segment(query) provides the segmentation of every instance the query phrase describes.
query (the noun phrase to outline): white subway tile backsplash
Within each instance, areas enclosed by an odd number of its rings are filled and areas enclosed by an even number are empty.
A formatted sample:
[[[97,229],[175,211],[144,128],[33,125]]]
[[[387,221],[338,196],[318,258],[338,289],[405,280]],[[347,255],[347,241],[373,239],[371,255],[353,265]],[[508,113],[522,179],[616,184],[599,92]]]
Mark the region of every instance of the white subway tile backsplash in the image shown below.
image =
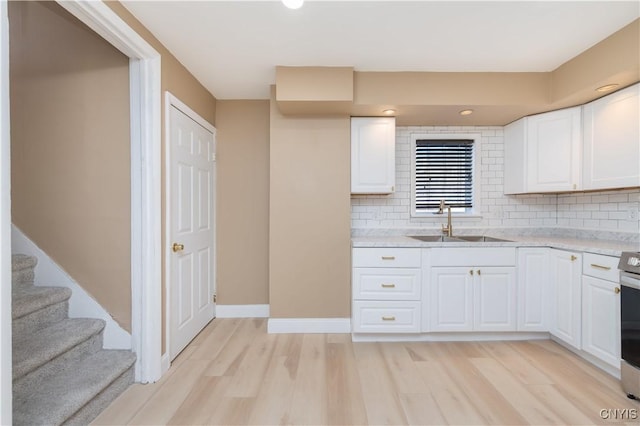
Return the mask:
[[[356,195],[351,198],[352,228],[364,229],[371,228],[418,228],[439,229],[444,217],[438,215],[417,218],[410,215],[411,133],[433,134],[450,133],[465,133],[480,134],[480,174],[477,178],[481,185],[479,193],[481,217],[458,219],[459,227],[501,228],[508,227],[562,227],[580,229],[607,230],[640,233],[640,222],[638,211],[640,207],[640,189],[585,193],[503,195],[504,171],[504,149],[503,128],[494,126],[465,127],[461,126],[409,126],[396,128],[396,192],[389,195]]]

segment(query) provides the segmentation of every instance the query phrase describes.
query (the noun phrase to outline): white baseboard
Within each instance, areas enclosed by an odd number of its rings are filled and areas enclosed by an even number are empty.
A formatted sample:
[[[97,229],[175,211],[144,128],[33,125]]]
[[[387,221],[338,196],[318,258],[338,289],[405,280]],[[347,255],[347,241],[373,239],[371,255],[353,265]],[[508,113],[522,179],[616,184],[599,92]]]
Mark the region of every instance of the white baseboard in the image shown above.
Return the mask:
[[[351,333],[351,318],[270,318],[268,321],[268,333],[272,334],[281,333]]]
[[[352,342],[449,342],[502,341],[535,340],[549,340],[549,333],[545,332],[449,332],[444,332],[430,333],[425,333],[412,334],[404,333],[352,333]]]
[[[131,335],[119,325],[103,307],[94,299],[70,276],[18,228],[12,224],[12,254],[25,254],[35,256],[38,260],[35,270],[35,278],[34,282],[35,286],[66,287],[72,290],[72,295],[69,301],[69,318],[95,318],[104,320],[106,324],[103,336],[103,348],[108,349],[132,349]]]
[[[169,370],[171,363],[171,362],[168,351],[166,353],[162,355],[161,360],[161,375],[163,375]]]
[[[254,305],[216,305],[216,318],[268,318],[270,313],[268,304],[256,304]]]

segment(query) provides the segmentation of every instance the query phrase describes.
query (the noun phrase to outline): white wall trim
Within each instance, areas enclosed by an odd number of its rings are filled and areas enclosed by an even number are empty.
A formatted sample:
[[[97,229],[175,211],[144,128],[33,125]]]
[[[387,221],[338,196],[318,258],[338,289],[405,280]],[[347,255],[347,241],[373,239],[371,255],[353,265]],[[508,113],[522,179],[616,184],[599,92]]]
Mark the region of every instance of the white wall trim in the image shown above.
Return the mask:
[[[131,140],[131,276],[132,298],[132,349],[137,355],[135,370],[136,382],[153,382],[161,378],[161,339],[162,335],[161,318],[162,275],[161,256],[161,65],[160,54],[102,1],[60,0],[59,4],[130,58]]]
[[[168,371],[171,365],[171,362],[168,351],[167,351],[162,355],[161,360],[161,370],[163,375]]]
[[[131,335],[119,325],[105,309],[94,299],[64,270],[32,241],[17,227],[12,224],[11,234],[12,252],[35,256],[38,260],[36,267],[34,284],[38,286],[65,287],[72,290],[72,295],[69,301],[69,318],[97,318],[105,321],[105,327],[103,335],[103,345],[105,349],[131,349]]]
[[[216,318],[268,318],[270,315],[270,306],[267,304],[239,305],[222,305],[218,304],[216,307]]]
[[[7,1],[3,0],[0,3],[0,425],[12,425],[12,349],[11,284],[11,214],[10,181],[11,177],[10,168],[10,141],[9,66],[9,35]]]
[[[534,340],[549,340],[549,332],[459,332],[443,333],[439,332],[435,333],[431,332],[416,334],[408,334],[400,333],[396,334],[390,333],[352,333],[352,342],[454,342],[511,341]]]
[[[351,318],[270,318],[268,321],[268,334],[285,333],[351,333]]]
[[[211,133],[213,137],[213,157],[214,163],[217,147],[216,128],[170,92],[166,90],[164,107],[165,119],[164,127],[165,137],[164,141],[165,147],[165,199],[171,200],[171,125],[171,107],[174,107]],[[171,336],[171,279],[172,275],[171,271],[172,257],[171,242],[167,240],[163,251],[165,280],[164,290],[166,295],[165,300],[165,353],[162,358],[166,357],[169,363],[171,362],[170,346]],[[217,252],[216,247],[216,232],[215,217],[217,185],[215,164],[214,166],[213,189],[214,204],[213,221],[213,231],[214,239],[212,243],[213,249],[213,264],[214,272],[211,284],[212,295],[216,293]],[[165,235],[168,240],[172,234],[171,225],[171,203],[167,201],[165,205]],[[213,319],[218,315],[217,305],[213,305]]]

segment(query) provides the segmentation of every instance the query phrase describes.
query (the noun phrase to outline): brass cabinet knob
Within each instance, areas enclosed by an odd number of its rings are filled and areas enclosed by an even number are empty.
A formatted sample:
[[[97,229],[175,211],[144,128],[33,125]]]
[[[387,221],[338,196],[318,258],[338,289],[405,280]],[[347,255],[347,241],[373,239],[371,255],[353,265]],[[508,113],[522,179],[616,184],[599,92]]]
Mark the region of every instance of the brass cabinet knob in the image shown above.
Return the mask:
[[[614,289],[614,293],[617,294],[619,294],[621,291],[619,287],[615,287]]]
[[[184,250],[184,245],[182,244],[177,243],[173,243],[172,248],[173,252],[178,252]]]
[[[470,271],[469,269],[469,274],[472,275],[474,275],[474,271],[471,269]]]
[[[577,257],[575,255],[571,255],[570,260],[573,261],[577,260]]]

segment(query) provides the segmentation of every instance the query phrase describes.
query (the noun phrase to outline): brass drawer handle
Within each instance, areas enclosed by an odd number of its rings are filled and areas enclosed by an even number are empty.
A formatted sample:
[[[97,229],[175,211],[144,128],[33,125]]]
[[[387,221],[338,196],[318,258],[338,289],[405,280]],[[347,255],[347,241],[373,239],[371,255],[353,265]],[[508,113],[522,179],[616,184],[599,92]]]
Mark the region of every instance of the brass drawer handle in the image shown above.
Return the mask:
[[[395,284],[391,283],[392,284],[388,284],[382,283],[381,286],[383,288],[395,288]]]
[[[614,289],[614,293],[616,294],[620,294],[621,291],[619,287],[615,287]]]
[[[395,316],[382,316],[382,320],[385,321],[395,321]]]
[[[395,256],[381,256],[381,259],[384,260],[395,260]]]
[[[603,266],[596,264],[591,264],[590,266],[594,268],[605,270],[611,270],[611,267]]]

